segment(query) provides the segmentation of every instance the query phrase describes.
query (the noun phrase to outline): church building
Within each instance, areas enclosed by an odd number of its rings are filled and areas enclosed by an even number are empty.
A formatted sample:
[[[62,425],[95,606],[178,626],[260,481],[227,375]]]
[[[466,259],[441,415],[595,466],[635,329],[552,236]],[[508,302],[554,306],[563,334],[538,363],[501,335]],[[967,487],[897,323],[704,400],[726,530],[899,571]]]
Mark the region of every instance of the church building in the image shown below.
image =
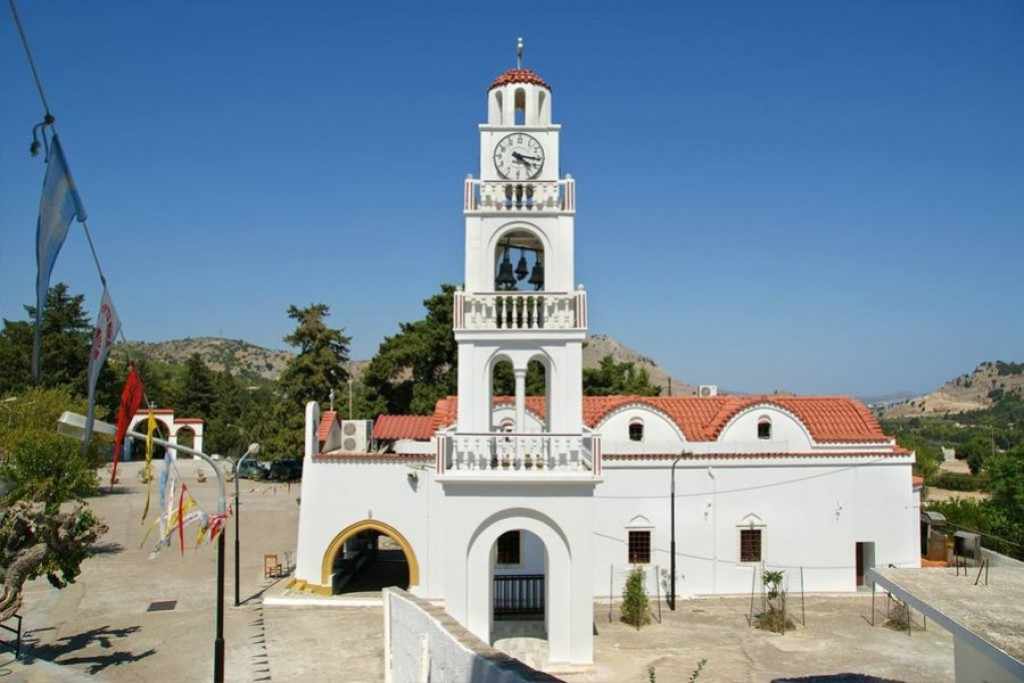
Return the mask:
[[[588,330],[588,295],[574,276],[576,181],[559,167],[560,124],[553,122],[552,87],[537,73],[520,65],[499,75],[486,91],[486,122],[479,125],[480,170],[463,181],[465,284],[454,296],[454,333],[458,346],[458,395],[440,400],[431,416],[381,416],[374,424],[345,420],[313,401],[306,406],[304,470],[294,586],[318,594],[340,593],[373,568],[376,557],[390,552],[404,564],[404,585],[415,594],[434,601],[486,643],[499,637],[504,619],[533,615],[542,625],[550,663],[592,664],[595,601],[621,597],[626,574],[633,567],[645,568],[649,594],[665,596],[672,584],[670,549],[675,542],[675,583],[677,595],[751,594],[764,570],[784,570],[790,591],[851,592],[859,589],[870,566],[919,567],[919,488],[912,477],[914,454],[895,445],[860,401],[840,396],[718,395],[712,390],[693,397],[583,396],[582,351]]]

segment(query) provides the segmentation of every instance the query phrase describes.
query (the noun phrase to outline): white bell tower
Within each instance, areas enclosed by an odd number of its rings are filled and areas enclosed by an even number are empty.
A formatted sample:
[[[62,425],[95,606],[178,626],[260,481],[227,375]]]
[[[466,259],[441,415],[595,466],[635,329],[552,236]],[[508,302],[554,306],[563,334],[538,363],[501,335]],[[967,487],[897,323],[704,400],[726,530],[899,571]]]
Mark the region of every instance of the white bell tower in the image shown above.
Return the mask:
[[[544,368],[546,399],[541,431],[562,434],[582,433],[582,347],[587,327],[586,293],[574,281],[574,239],[575,183],[571,176],[559,177],[559,125],[552,122],[552,89],[535,71],[522,67],[522,39],[517,45],[517,66],[499,75],[487,90],[487,122],[480,125],[480,178],[466,177],[464,192],[465,240],[465,290],[456,294],[454,324],[459,356],[457,433],[527,432],[525,375],[530,361],[539,361]],[[515,378],[514,425],[493,425],[492,375],[496,363],[510,360]]]

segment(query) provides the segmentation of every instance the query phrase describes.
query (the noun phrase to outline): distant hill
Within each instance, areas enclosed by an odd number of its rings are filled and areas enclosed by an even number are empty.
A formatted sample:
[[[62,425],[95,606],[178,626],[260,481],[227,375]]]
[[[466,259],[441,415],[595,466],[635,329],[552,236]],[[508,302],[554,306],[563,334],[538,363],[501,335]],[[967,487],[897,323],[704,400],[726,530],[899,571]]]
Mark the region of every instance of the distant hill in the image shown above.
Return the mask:
[[[210,368],[219,371],[226,370],[235,376],[273,380],[277,378],[293,356],[292,352],[269,349],[241,340],[212,337],[198,337],[156,342],[133,342],[117,345],[113,353],[122,358],[126,355],[140,355],[148,359],[170,364],[182,364],[193,354],[198,354]],[[662,387],[662,395],[669,395],[670,375],[652,359],[626,346],[612,337],[605,335],[591,335],[583,352],[583,364],[586,369],[596,367],[604,356],[610,355],[618,362],[633,362],[648,372],[651,383]],[[696,387],[671,377],[671,395],[695,395]],[[357,361],[352,362],[353,375],[359,377],[369,361]]]
[[[883,417],[890,418],[959,413],[990,408],[1001,393],[1013,393],[1024,397],[1024,363],[1009,363],[1001,361],[987,361],[978,365],[973,372],[959,376],[949,381],[931,393],[888,405],[881,409]]]
[[[218,371],[226,370],[233,375],[244,378],[272,380],[279,376],[293,355],[289,352],[268,349],[245,341],[215,337],[198,337],[156,342],[131,342],[115,346],[112,354],[121,358],[140,355],[145,358],[173,365],[185,363],[191,355],[198,354],[211,369]]]
[[[644,368],[648,373],[650,381],[653,385],[662,387],[661,395],[685,396],[696,395],[697,387],[686,383],[676,378],[672,378],[655,360],[640,353],[626,346],[611,336],[599,334],[590,335],[583,351],[583,368],[595,368],[605,356],[611,355],[616,362],[634,362],[638,368]],[[669,390],[671,384],[671,395]]]

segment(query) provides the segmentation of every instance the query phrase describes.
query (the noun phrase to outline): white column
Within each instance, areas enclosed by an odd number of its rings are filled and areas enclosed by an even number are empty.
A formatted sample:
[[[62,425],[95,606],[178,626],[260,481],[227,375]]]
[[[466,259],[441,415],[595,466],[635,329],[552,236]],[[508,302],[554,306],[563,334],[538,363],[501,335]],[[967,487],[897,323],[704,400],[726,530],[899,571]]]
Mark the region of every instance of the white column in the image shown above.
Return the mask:
[[[523,367],[514,369],[515,387],[515,417],[516,421],[515,432],[520,433],[525,432],[525,387],[527,368]]]

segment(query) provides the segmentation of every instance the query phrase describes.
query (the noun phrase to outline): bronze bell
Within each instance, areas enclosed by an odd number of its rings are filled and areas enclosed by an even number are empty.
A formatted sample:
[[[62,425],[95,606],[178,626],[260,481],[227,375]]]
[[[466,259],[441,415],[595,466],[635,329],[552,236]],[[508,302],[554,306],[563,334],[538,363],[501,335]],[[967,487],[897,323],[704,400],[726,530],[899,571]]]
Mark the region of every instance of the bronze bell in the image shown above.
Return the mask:
[[[535,290],[539,290],[543,287],[544,281],[544,269],[543,262],[538,258],[528,281],[532,285],[534,286]]]
[[[515,272],[517,279],[521,281],[529,274],[529,270],[525,256],[525,254],[521,252],[521,256],[518,262]]]
[[[503,259],[500,265],[498,276],[496,282],[496,289],[501,290],[513,290],[516,286],[516,279],[513,273],[512,265],[509,258],[508,249],[506,248]]]

